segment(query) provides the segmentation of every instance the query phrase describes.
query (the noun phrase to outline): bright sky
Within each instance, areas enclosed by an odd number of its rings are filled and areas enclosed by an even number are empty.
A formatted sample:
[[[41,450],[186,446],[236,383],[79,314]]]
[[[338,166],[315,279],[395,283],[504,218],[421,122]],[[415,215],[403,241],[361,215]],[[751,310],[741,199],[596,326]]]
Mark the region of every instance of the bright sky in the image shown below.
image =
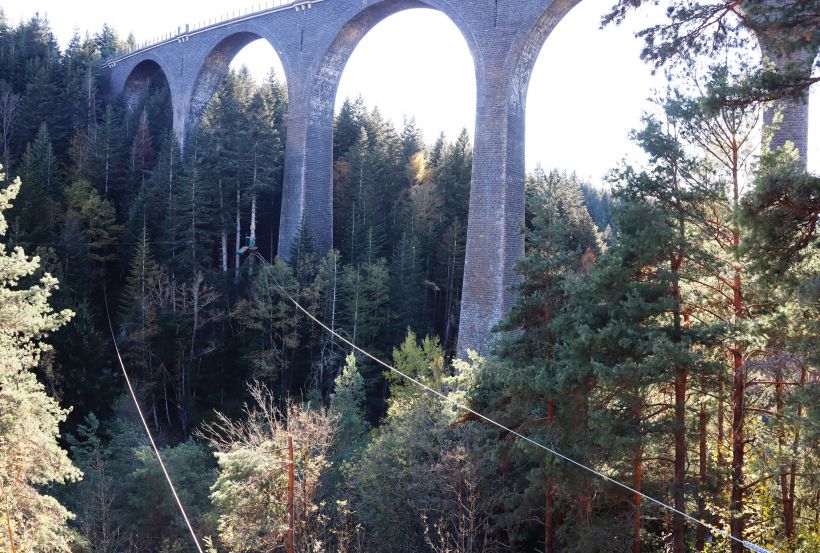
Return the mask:
[[[638,59],[641,43],[632,35],[653,17],[648,11],[633,18],[624,26],[598,30],[598,21],[613,0],[583,0],[558,26],[544,46],[533,73],[527,104],[527,168],[537,165],[574,171],[596,182],[625,155],[636,159],[640,155],[627,139],[628,130],[636,126],[653,87],[663,87],[663,82],[650,74],[649,68]],[[429,143],[443,130],[452,139],[465,127],[472,135],[475,116],[475,81],[472,62],[467,46],[454,24],[444,15],[433,10],[413,9],[389,17],[365,36],[344,70],[336,107],[347,97],[362,95],[369,106],[376,106],[399,126],[405,116],[414,116]],[[132,31],[138,41],[147,40],[183,25],[239,8],[244,11],[248,3],[222,0],[143,0],[133,4],[96,0],[77,1],[55,0],[5,0],[2,7],[14,24],[38,11],[47,15],[60,43],[64,46],[75,31],[96,33],[106,21],[124,37]],[[233,65],[246,64],[255,76],[264,76],[272,66],[281,73],[281,66],[271,46],[259,40],[240,52]],[[809,169],[820,172],[820,87],[815,87],[811,97]]]

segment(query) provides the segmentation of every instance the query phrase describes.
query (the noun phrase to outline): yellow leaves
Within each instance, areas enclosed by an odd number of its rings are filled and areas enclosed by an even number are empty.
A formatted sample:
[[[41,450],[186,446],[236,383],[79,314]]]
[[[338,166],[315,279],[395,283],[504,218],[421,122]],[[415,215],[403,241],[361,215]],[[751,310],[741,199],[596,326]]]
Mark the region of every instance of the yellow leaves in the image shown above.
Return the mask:
[[[416,152],[410,159],[407,166],[407,174],[408,178],[412,184],[420,184],[429,178],[428,171],[426,165],[425,152]]]

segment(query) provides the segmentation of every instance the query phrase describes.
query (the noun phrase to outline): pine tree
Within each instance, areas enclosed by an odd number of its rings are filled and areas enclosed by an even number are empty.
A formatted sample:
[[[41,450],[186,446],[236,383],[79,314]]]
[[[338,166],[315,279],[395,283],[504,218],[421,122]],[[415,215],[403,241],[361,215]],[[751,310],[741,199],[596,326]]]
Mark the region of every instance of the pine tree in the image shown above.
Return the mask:
[[[39,134],[41,126],[45,125],[54,133],[55,143],[60,154],[65,151],[64,147],[70,137],[60,134],[64,129],[62,122],[62,107],[60,101],[60,91],[58,75],[58,68],[55,49],[53,53],[47,54],[47,58],[39,64],[32,63],[26,67],[26,81],[20,125],[22,131],[23,143],[36,140]]]
[[[764,54],[750,72],[731,86],[731,94],[711,96],[712,104],[729,108],[746,107],[783,98],[801,101],[801,95],[820,79],[815,70],[818,66],[816,53],[820,47],[820,37],[816,31],[817,13],[811,2],[772,2],[762,1],[748,2],[740,11],[732,3],[689,2],[677,0],[670,4],[666,14],[667,20],[637,32],[646,44],[640,56],[658,68],[690,64],[698,58],[722,59],[727,48],[748,46],[753,40],[760,46]],[[638,5],[628,0],[617,0],[611,10],[603,19],[604,24],[621,23]],[[770,63],[777,60],[784,62],[778,66]]]
[[[749,262],[742,257],[740,247],[743,237],[740,215],[742,192],[750,173],[748,161],[754,150],[755,128],[763,110],[757,105],[717,105],[717,111],[712,110],[705,98],[714,94],[725,94],[748,70],[742,62],[739,69],[732,69],[726,64],[713,66],[700,85],[703,91],[694,97],[683,96],[669,104],[668,111],[681,122],[681,133],[684,139],[702,151],[706,168],[702,181],[718,181],[723,193],[712,198],[708,205],[708,215],[699,221],[704,244],[713,261],[707,264],[708,278],[704,279],[703,301],[694,303],[693,308],[704,320],[726,324],[730,328],[726,354],[731,360],[731,368],[726,378],[730,385],[731,422],[730,527],[732,536],[739,540],[743,539],[746,517],[742,514],[747,490],[745,482],[746,458],[750,442],[744,434],[749,413],[747,381],[749,377],[747,362],[760,339],[753,321],[758,315],[755,286],[751,283]],[[719,439],[723,437],[723,414],[719,412]],[[743,547],[733,539],[732,553],[740,553]]]
[[[563,429],[572,429],[573,443],[560,443],[562,451],[589,456],[585,448],[590,445],[584,436],[590,424],[585,403],[589,392],[590,370],[582,364],[566,369],[566,377],[556,351],[566,330],[556,327],[570,309],[571,294],[566,289],[577,277],[584,282],[601,251],[599,234],[584,205],[578,183],[568,176],[553,172],[548,175],[539,169],[527,182],[527,223],[525,256],[520,260],[518,268],[523,280],[518,287],[518,299],[499,328],[503,333],[498,345],[497,358],[489,358],[475,399],[478,409],[491,413],[509,427],[523,431],[534,438],[556,443]],[[494,499],[505,506],[499,525],[508,532],[513,521],[530,519],[533,506],[551,505],[545,521],[549,531],[543,534],[552,552],[557,546],[557,521],[571,519],[576,529],[563,531],[590,532],[589,491],[590,482],[537,455],[522,451],[508,452],[507,442],[494,443],[492,430],[487,450],[482,453],[499,459],[501,486]],[[525,536],[534,540],[533,533],[520,529],[518,538],[509,534],[507,539],[512,542]],[[516,488],[524,489],[523,496],[514,501],[510,498]],[[562,503],[562,517],[557,511]]]
[[[651,171],[636,172],[630,166],[615,174],[619,180],[615,195],[629,209],[657,210],[665,226],[663,235],[668,240],[666,258],[670,289],[671,313],[671,329],[667,333],[673,347],[672,366],[674,415],[669,423],[675,446],[673,487],[674,507],[681,512],[685,510],[686,467],[688,455],[687,436],[687,415],[690,380],[702,387],[707,377],[706,365],[694,355],[694,347],[706,349],[712,345],[709,337],[715,334],[716,328],[710,325],[701,325],[695,329],[691,329],[693,288],[703,280],[702,264],[709,263],[695,230],[708,216],[701,209],[721,193],[710,182],[701,182],[698,160],[687,156],[685,147],[677,138],[679,123],[671,109],[664,124],[649,115],[644,118],[644,128],[633,132],[633,137],[649,156]],[[673,551],[681,553],[685,550],[686,532],[684,516],[675,513],[672,522]],[[703,500],[707,485],[705,471],[706,459],[700,459],[699,483],[701,487],[698,505],[701,517],[708,518]],[[697,542],[702,550],[705,528],[697,527]],[[706,403],[700,402],[699,420],[704,421],[706,414]],[[625,236],[623,242],[628,243],[629,236]]]
[[[49,396],[33,372],[50,348],[42,338],[67,322],[73,314],[68,309],[55,314],[49,304],[49,298],[57,286],[57,280],[47,273],[40,277],[38,286],[22,287],[20,281],[34,274],[39,267],[39,258],[28,258],[20,247],[7,253],[5,245],[0,244],[0,346],[0,460],[0,517],[4,531],[0,533],[0,546],[9,551],[69,551],[67,522],[72,516],[56,499],[43,493],[41,487],[50,483],[64,483],[81,478],[81,472],[71,464],[67,454],[58,444],[59,426],[69,412]],[[0,236],[5,235],[7,224],[2,212],[8,209],[20,189],[20,181],[16,180],[0,194]]]
[[[107,266],[117,260],[118,256],[114,244],[123,230],[122,226],[116,224],[116,213],[112,204],[102,198],[94,188],[85,181],[78,181],[65,189],[67,209],[65,217],[66,224],[70,224],[75,218],[89,248],[89,259],[93,265],[92,273],[95,278],[104,278],[107,273]]]
[[[293,359],[299,344],[298,324],[300,318],[292,305],[279,288],[280,284],[293,297],[298,295],[298,284],[291,270],[284,262],[278,259],[271,265],[265,265],[254,278],[249,299],[238,301],[231,316],[240,322],[243,333],[244,350],[254,377],[269,383],[278,381],[284,396],[293,381]]]
[[[488,550],[487,541],[493,539],[488,524],[490,512],[483,500],[487,489],[497,487],[497,482],[491,483],[479,462],[467,449],[476,438],[472,424],[460,420],[460,413],[447,403],[438,401],[417,387],[396,376],[390,379],[390,398],[387,414],[360,454],[342,467],[348,485],[344,492],[369,535],[376,537],[378,548],[401,552],[429,550],[477,553]],[[429,338],[419,341],[412,331],[394,352],[394,364],[397,369],[416,378],[454,400],[461,401],[471,392],[476,374],[481,370],[480,363],[457,362],[452,368],[445,366],[444,353],[436,339]]]
[[[323,321],[335,332],[338,328],[342,312],[342,291],[344,270],[341,259],[341,254],[336,250],[331,250],[319,263],[318,273],[314,285],[317,294],[316,299],[316,315]],[[315,387],[322,397],[327,397],[333,379],[337,373],[342,361],[345,357],[342,344],[338,342],[334,336],[317,328],[318,333],[314,338],[314,350],[318,351],[317,358],[314,363],[315,375]],[[309,320],[305,324],[312,324]]]
[[[103,111],[102,120],[97,130],[96,140],[94,144],[93,158],[95,166],[94,173],[96,177],[96,187],[102,193],[103,198],[114,200],[116,205],[120,205],[125,177],[124,173],[125,161],[125,150],[122,139],[121,118],[119,112],[111,105],[107,105]]]
[[[469,208],[469,196],[472,168],[472,149],[470,139],[466,129],[463,129],[456,141],[446,149],[436,170],[435,179],[441,187],[444,200],[444,210],[451,218],[456,218],[466,222]]]
[[[41,125],[34,143],[28,144],[20,164],[20,176],[27,184],[18,200],[16,209],[11,212],[15,222],[14,228],[19,230],[21,234],[18,240],[33,242],[46,241],[54,237],[57,215],[61,184],[57,170],[57,159],[52,148],[51,141],[48,129],[45,123]]]
[[[337,458],[341,460],[348,459],[361,448],[366,439],[369,425],[366,419],[365,405],[366,397],[363,379],[357,368],[357,362],[354,354],[349,354],[346,358],[342,371],[335,379],[333,392],[330,399],[330,409],[337,415],[339,428],[334,446]]]
[[[256,383],[248,386],[253,403],[244,407],[243,420],[235,421],[220,413],[213,424],[205,425],[203,435],[216,451],[219,473],[216,481],[211,488],[211,500],[217,520],[220,541],[229,551],[246,549],[270,551],[283,547],[288,525],[287,481],[288,443],[292,444],[295,473],[299,475],[294,484],[295,497],[299,498],[294,506],[295,542],[299,550],[321,550],[325,521],[320,508],[320,477],[330,465],[328,457],[336,430],[336,418],[328,409],[302,406],[289,402],[283,407],[276,396],[266,386]]]
[[[427,330],[423,320],[423,310],[424,304],[418,300],[424,293],[423,283],[424,277],[420,248],[417,240],[404,232],[395,246],[390,266],[391,325],[392,323],[391,339],[396,343],[406,334],[408,329],[421,333]]]
[[[101,30],[93,35],[93,41],[97,51],[101,59],[105,60],[117,52],[122,46],[115,30],[110,27],[107,23],[104,23]]]
[[[150,132],[149,125],[148,113],[147,109],[143,109],[141,113],[137,130],[132,142],[130,153],[130,195],[132,198],[136,190],[141,190],[150,176],[155,160],[155,154],[153,144],[153,138]]]
[[[3,165],[6,169],[7,174],[11,168],[12,146],[12,140],[15,129],[15,124],[20,115],[22,100],[19,94],[16,94],[12,88],[6,81],[0,84],[0,140],[2,147]],[[0,33],[2,33],[2,26],[0,26]],[[0,65],[4,65],[1,61]]]
[[[365,124],[367,113],[363,98],[359,97],[352,103],[348,97],[344,102],[334,122],[334,161],[338,161],[344,158],[358,140]]]
[[[159,269],[150,250],[147,227],[143,224],[140,240],[132,258],[124,292],[120,301],[121,320],[126,332],[126,344],[124,354],[129,366],[135,371],[142,387],[146,390],[155,390],[157,378],[152,342],[158,332],[156,303],[157,283],[159,276]]]

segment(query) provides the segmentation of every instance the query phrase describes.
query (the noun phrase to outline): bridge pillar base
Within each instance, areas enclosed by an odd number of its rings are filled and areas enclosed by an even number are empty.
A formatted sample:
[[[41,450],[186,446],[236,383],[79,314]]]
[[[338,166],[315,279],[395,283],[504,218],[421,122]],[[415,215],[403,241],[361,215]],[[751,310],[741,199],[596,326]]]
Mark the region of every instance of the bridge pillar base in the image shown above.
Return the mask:
[[[485,355],[491,343],[493,327],[502,319],[515,300],[514,286],[518,281],[515,265],[524,252],[524,242],[521,230],[524,220],[525,177],[524,140],[525,123],[523,109],[516,109],[509,105],[509,85],[505,86],[489,77],[478,84],[478,102],[465,265],[458,343],[458,355],[464,358],[469,349]]]
[[[292,93],[288,113],[284,176],[278,248],[278,256],[286,261],[290,260],[291,249],[298,238],[301,229],[304,224],[313,238],[317,254],[321,256],[327,253],[333,245],[333,105],[329,104],[319,111],[312,106],[307,94],[297,95]]]

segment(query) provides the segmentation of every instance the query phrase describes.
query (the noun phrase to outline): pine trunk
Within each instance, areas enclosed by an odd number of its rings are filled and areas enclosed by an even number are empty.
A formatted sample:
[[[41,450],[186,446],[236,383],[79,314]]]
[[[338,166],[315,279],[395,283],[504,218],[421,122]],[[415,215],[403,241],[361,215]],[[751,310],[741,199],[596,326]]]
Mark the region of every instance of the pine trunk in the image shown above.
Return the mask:
[[[220,212],[221,240],[221,249],[222,269],[223,273],[228,271],[228,246],[227,231],[225,230],[224,211],[224,200],[222,182],[220,178],[218,185],[219,190]]]
[[[698,501],[698,513],[701,520],[705,520],[706,516],[707,464],[707,429],[708,417],[705,406],[702,402],[700,409],[699,416],[699,478]],[[705,547],[706,533],[706,527],[702,524],[698,524],[696,534],[696,551],[703,551]]]
[[[746,383],[744,362],[741,344],[737,343],[731,347],[733,374],[733,384],[732,441],[731,488],[730,505],[731,515],[730,530],[733,538],[731,548],[732,553],[744,553],[743,538],[745,526],[744,507],[744,441],[745,393]],[[736,218],[739,207],[739,184],[737,154],[735,152],[733,170],[733,215],[732,242],[735,259],[735,264],[732,288],[733,298],[733,321],[736,323],[744,317],[743,304],[741,270],[738,249],[740,245],[740,229]]]
[[[675,508],[679,511],[673,514],[672,525],[673,553],[684,553],[685,543],[685,519],[679,512],[685,512],[685,483],[687,454],[686,431],[686,399],[688,372],[687,366],[679,366],[676,371],[674,386],[675,399],[673,432],[675,447],[673,493]],[[680,270],[684,260],[685,226],[682,206],[678,203],[678,240],[677,253],[673,256],[670,264],[673,276],[674,324],[673,340],[676,345],[681,343],[683,326],[682,317],[682,299],[680,289]]]
[[[674,507],[681,512],[685,512],[685,499],[684,495],[685,485],[687,448],[686,441],[685,411],[687,380],[688,372],[686,368],[679,368],[675,379],[675,411],[674,434],[675,449],[674,470]],[[674,512],[672,521],[673,533],[673,553],[684,553],[685,547],[685,521],[683,515]]]
[[[554,532],[554,524],[553,511],[554,507],[553,486],[550,478],[548,477],[546,485],[546,502],[545,525],[545,553],[555,553]],[[554,419],[554,404],[552,400],[548,400],[548,427],[551,431]]]
[[[732,437],[731,488],[730,506],[731,512],[731,535],[739,540],[743,539],[745,520],[743,515],[744,469],[744,434],[745,382],[742,357],[738,351],[732,353],[733,365],[733,404]],[[732,541],[732,553],[744,553],[744,546],[740,543]]]
[[[240,257],[238,253],[241,246],[241,214],[240,210],[241,198],[241,194],[239,186],[237,186],[236,195],[236,211],[235,215],[236,219],[235,240],[235,260],[236,278],[239,279]]]
[[[255,191],[252,195],[250,227],[248,247],[249,246],[256,243],[256,226],[257,204],[257,197]],[[253,267],[254,266],[250,265],[249,276],[253,276]]]
[[[641,549],[641,511],[642,497],[638,492],[634,496],[634,516],[635,516],[633,533],[634,531],[633,553],[640,553]],[[634,477],[633,486],[636,491],[640,492],[642,484],[643,460],[643,447],[639,446],[635,452],[634,465]]]

